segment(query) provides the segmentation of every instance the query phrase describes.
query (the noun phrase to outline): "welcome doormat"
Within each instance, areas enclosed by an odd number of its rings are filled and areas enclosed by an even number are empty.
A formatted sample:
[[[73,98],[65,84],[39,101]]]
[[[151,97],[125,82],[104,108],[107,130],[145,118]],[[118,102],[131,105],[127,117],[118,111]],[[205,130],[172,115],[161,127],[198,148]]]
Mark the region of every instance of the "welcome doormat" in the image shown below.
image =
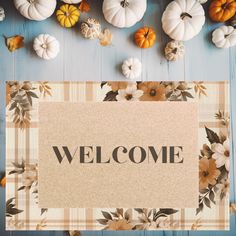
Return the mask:
[[[118,82],[15,82],[6,83],[6,114],[7,176],[6,229],[11,230],[100,230],[104,229],[117,230],[136,230],[140,229],[155,230],[229,230],[229,160],[230,156],[229,139],[229,86],[227,82],[138,82],[134,83]]]

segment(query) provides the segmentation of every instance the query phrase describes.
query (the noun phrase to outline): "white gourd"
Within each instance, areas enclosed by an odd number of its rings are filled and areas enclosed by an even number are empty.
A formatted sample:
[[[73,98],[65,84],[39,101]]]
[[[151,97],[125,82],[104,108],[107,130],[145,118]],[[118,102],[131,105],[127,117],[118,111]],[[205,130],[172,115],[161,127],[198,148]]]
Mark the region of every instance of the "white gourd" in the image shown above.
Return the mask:
[[[134,25],[143,18],[145,12],[147,7],[147,0],[104,0],[103,3],[103,13],[106,20],[111,24],[116,27],[122,28],[126,28],[130,27]]]
[[[177,60],[182,58],[184,56],[185,52],[185,48],[183,42],[179,41],[173,41],[175,40],[171,41],[166,45],[165,50],[165,56],[168,61],[177,61]]]
[[[204,10],[202,6],[198,1],[194,0],[174,0],[169,4],[163,14],[162,19],[162,27],[165,33],[171,38],[175,40],[182,41],[186,41],[191,39],[198,34],[201,30],[205,22],[205,14]]]
[[[82,34],[84,38],[90,39],[94,39],[98,38],[101,32],[101,26],[99,22],[95,19],[91,18],[88,18],[86,21],[81,24],[81,34]]]
[[[22,15],[26,18],[27,18],[31,20],[41,21],[46,19],[52,15],[53,14],[56,7],[57,1],[55,0],[14,0],[14,3],[16,8],[20,13]]]
[[[235,27],[229,26],[221,26],[221,27],[215,30],[212,35],[212,40],[216,47],[221,48],[228,48],[232,47],[236,45],[236,29],[233,28]]]
[[[3,8],[3,7],[0,6],[0,21],[3,21],[5,18],[5,12]]]
[[[122,65],[122,72],[124,76],[128,79],[134,80],[135,79],[139,77],[140,77],[142,70],[142,65],[139,59],[135,58],[130,58],[126,60],[125,60]]]
[[[55,58],[58,54],[60,50],[60,46],[58,41],[55,37],[51,36],[48,34],[41,34],[35,38],[34,42],[33,47],[37,55],[42,58],[46,60],[49,60]]]

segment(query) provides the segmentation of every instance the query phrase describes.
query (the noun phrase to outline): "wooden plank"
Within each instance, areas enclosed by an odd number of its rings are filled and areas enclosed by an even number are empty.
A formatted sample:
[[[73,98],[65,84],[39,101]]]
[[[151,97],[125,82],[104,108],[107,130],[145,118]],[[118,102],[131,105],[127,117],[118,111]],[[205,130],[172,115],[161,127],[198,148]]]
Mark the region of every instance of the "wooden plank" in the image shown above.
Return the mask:
[[[191,80],[195,81],[200,80],[209,81],[216,81],[225,80],[229,79],[229,50],[225,49],[220,49],[216,48],[212,41],[212,34],[213,30],[220,26],[220,24],[214,23],[209,19],[207,11],[208,11],[208,4],[205,4],[204,6],[206,14],[206,21],[204,26],[200,34],[195,37],[191,40],[186,42],[185,70],[186,80]]]
[[[6,80],[11,78],[12,80],[15,76],[15,69],[14,71],[15,63],[15,55],[18,53],[10,53],[5,45],[5,40],[3,36],[4,35],[8,37],[12,36],[18,33],[15,28],[15,18],[12,9],[12,5],[5,1],[0,1],[0,5],[4,8],[6,17],[4,21],[0,22],[0,72],[1,70],[0,76],[0,80]]]
[[[14,21],[15,23],[14,28],[14,32],[21,35],[25,37],[25,47],[21,49],[15,53],[15,57],[14,72],[16,80],[62,80],[63,76],[63,34],[60,28],[55,21],[54,17],[41,22],[30,21],[21,16],[12,5],[11,11],[14,15]],[[48,61],[42,59],[38,57],[35,53],[33,49],[33,41],[36,36],[42,33],[47,33],[56,37],[59,41],[61,45],[61,51],[58,57],[52,60]],[[11,77],[7,77],[8,80],[12,79]]]

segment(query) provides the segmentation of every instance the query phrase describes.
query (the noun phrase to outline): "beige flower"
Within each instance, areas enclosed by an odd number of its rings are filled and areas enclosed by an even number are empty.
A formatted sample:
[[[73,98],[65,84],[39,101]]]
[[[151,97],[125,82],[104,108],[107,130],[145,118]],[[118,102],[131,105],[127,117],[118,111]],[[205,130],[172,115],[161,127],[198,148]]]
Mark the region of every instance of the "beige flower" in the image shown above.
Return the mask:
[[[227,138],[224,142],[223,144],[217,143],[213,143],[212,146],[212,151],[215,153],[211,156],[216,160],[216,164],[217,168],[218,168],[225,165],[226,170],[229,171],[230,161],[230,150],[229,139]]]
[[[156,221],[152,221],[149,223],[144,223],[143,225],[143,229],[148,230],[146,229],[151,230],[155,230],[159,228],[160,229],[167,229],[171,227],[171,225],[170,220],[166,217],[159,217]]]
[[[109,230],[132,230],[133,226],[126,220],[124,219],[121,219],[117,220],[109,221],[108,225],[106,229]]]
[[[165,93],[165,87],[161,84],[158,82],[143,82],[139,84],[138,85],[138,89],[142,90],[143,92],[143,96],[139,99],[142,101],[164,101],[166,100]]]
[[[204,189],[208,187],[209,183],[210,185],[214,185],[216,184],[216,180],[220,174],[220,171],[216,168],[216,164],[214,159],[208,159],[205,157],[204,157],[200,159],[199,164],[199,183],[200,189]]]
[[[23,185],[26,187],[31,187],[34,182],[37,181],[38,177],[37,169],[35,165],[28,165],[25,167],[25,171],[22,176]]]
[[[143,94],[143,91],[139,90],[137,90],[137,88],[135,84],[133,84],[129,85],[126,89],[122,89],[118,90],[118,95],[116,97],[117,101],[138,101]]]
[[[216,185],[216,187],[218,190],[217,192],[223,197],[227,195],[228,195],[230,187],[230,184],[228,179],[222,179],[219,184]]]
[[[110,86],[113,92],[116,92],[120,89],[126,89],[128,85],[128,82],[108,82],[107,85]]]

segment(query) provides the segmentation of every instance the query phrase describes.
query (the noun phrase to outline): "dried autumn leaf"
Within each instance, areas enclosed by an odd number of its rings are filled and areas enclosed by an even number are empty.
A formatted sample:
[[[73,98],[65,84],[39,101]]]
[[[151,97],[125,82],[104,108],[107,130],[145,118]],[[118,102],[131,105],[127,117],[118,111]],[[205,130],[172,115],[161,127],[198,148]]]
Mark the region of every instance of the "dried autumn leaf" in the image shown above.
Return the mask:
[[[3,187],[7,186],[6,185],[6,177],[4,176],[1,180],[0,185]]]
[[[6,46],[7,46],[9,51],[12,52],[13,52],[18,49],[24,47],[24,37],[20,35],[16,35],[12,37],[5,37]]]
[[[72,236],[81,236],[81,235],[80,231],[69,231],[69,235]]]
[[[230,212],[231,214],[235,214],[236,212],[236,203],[231,203],[230,206]]]
[[[80,2],[79,10],[82,12],[89,12],[91,8],[90,9],[90,5],[87,0],[82,0],[81,4]]]
[[[99,35],[100,43],[102,46],[107,46],[111,44],[112,43],[113,35],[109,29],[105,29],[104,32]]]

